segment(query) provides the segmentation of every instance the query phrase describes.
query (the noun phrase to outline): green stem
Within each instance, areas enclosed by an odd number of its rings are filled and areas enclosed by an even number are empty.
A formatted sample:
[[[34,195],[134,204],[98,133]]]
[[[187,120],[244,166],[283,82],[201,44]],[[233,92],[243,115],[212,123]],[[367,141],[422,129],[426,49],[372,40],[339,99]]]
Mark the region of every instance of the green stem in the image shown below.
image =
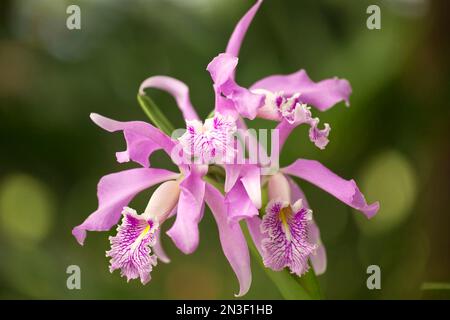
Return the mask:
[[[140,105],[144,112],[150,119],[153,124],[169,136],[171,136],[172,132],[175,130],[173,126],[170,122],[161,111],[159,108],[149,96],[145,95],[138,94],[137,99]]]

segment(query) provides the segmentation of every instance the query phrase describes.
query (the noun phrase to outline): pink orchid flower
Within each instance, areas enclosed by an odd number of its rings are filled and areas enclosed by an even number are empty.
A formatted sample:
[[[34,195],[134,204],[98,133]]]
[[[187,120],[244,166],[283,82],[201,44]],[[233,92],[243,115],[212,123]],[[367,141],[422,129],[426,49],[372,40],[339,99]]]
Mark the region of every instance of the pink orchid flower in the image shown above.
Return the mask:
[[[108,231],[122,219],[116,235],[110,238],[111,248],[106,254],[110,259],[110,272],[119,269],[128,280],[140,278],[142,283],[147,283],[158,259],[164,262],[169,261],[160,244],[160,225],[173,216],[177,218],[167,233],[181,251],[187,254],[197,249],[199,238],[198,224],[202,218],[205,203],[209,206],[217,223],[222,248],[239,281],[240,286],[239,297],[247,292],[251,283],[250,259],[246,241],[238,222],[244,219],[266,266],[274,270],[288,268],[294,273],[300,275],[307,271],[309,260],[318,275],[326,270],[326,253],[320,239],[319,230],[312,217],[312,212],[302,191],[288,175],[295,176],[314,184],[348,205],[362,212],[369,218],[378,212],[379,203],[368,205],[355,182],[341,178],[316,161],[300,159],[276,172],[266,181],[262,179],[260,163],[232,163],[242,152],[233,139],[237,129],[247,129],[242,117],[253,119],[257,116],[279,121],[280,150],[293,129],[302,122],[310,126],[309,138],[322,150],[328,142],[329,125],[325,124],[324,129],[318,129],[319,118],[313,118],[308,104],[324,111],[341,101],[347,102],[352,89],[346,80],[330,79],[315,83],[311,81],[304,70],[288,75],[274,75],[258,81],[248,89],[239,86],[234,80],[240,46],[247,30],[263,0],[259,0],[240,20],[230,39],[225,53],[218,55],[207,67],[213,79],[215,95],[214,117],[201,122],[190,101],[188,87],[179,80],[163,76],[151,77],[144,81],[139,90],[142,95],[145,88],[156,88],[166,91],[173,96],[186,121],[187,130],[179,139],[173,139],[151,125],[141,121],[119,122],[92,113],[91,118],[97,125],[110,132],[123,131],[128,149],[116,154],[118,162],[134,161],[143,167],[103,176],[98,185],[99,208],[81,224],[73,229],[73,234],[81,245],[85,241],[86,231]],[[173,158],[174,153],[200,160],[196,162],[176,162],[179,172],[150,168],[149,156],[160,148]],[[210,163],[217,163],[225,169],[225,196],[204,180]],[[137,193],[159,184],[145,209],[141,215],[127,206]],[[270,201],[261,220],[258,210],[262,207],[261,187],[267,181]]]
[[[87,231],[108,231],[122,219],[122,223],[117,229],[117,235],[110,238],[111,248],[106,254],[110,259],[110,272],[120,268],[122,274],[127,280],[140,278],[143,285],[150,280],[150,274],[158,259],[164,262],[170,262],[161,246],[159,233],[161,224],[172,216],[177,215],[174,223],[167,233],[177,247],[185,254],[191,253],[197,248],[199,241],[198,224],[202,218],[205,202],[210,208],[218,226],[222,249],[239,281],[240,289],[238,296],[244,295],[249,289],[251,281],[250,261],[248,247],[239,224],[229,224],[224,198],[215,187],[205,182],[203,178],[207,171],[207,166],[180,164],[178,173],[162,169],[150,168],[149,157],[155,151],[161,149],[171,156],[174,149],[183,143],[172,139],[150,124],[140,121],[120,122],[92,113],[90,118],[100,127],[110,132],[122,131],[126,141],[127,149],[116,154],[118,162],[134,161],[143,167],[111,174],[103,177],[98,184],[98,209],[94,212],[81,224],[73,229],[72,233],[80,244],[84,243]],[[182,113],[186,119],[194,120],[199,119],[189,100],[187,87],[178,80],[167,77],[154,77],[145,81],[142,87],[153,87],[165,90],[174,96]],[[127,207],[131,200],[139,193],[160,183],[151,197],[146,209],[140,215],[134,210]]]

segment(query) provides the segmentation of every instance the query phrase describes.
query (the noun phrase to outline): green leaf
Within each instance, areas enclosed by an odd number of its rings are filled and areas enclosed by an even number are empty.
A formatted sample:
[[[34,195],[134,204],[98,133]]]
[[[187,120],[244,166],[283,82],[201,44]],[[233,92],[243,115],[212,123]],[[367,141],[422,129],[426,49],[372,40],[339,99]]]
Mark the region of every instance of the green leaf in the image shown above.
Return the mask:
[[[175,129],[168,119],[164,115],[156,104],[149,96],[145,95],[138,94],[137,97],[139,104],[152,123],[162,131],[170,136]]]

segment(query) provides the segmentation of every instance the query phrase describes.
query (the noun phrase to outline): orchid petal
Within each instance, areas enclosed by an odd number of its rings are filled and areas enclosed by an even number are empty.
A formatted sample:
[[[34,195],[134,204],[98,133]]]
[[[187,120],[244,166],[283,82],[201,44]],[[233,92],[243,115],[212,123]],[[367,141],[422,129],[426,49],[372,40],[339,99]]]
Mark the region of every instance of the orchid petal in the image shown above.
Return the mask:
[[[297,184],[291,177],[286,175],[286,178],[288,182],[290,189],[290,201],[291,203],[295,203],[298,199],[302,199],[303,206],[310,209],[309,203],[308,202],[304,194],[304,193]]]
[[[97,188],[98,202],[99,202],[98,209],[94,212],[81,224],[72,229],[72,233],[80,244],[82,245],[86,236],[86,231],[107,231],[119,221],[123,207],[127,206],[128,204],[136,194],[156,184],[169,180],[178,178],[179,174],[164,169],[142,168],[137,168],[107,175],[101,178]]]
[[[226,52],[234,56],[238,56],[242,42],[249,27],[255,15],[259,8],[262,3],[262,0],[258,0],[256,4],[254,4],[240,20],[236,26],[229,40],[226,50]]]
[[[159,260],[160,260],[165,263],[169,263],[170,259],[166,253],[162,245],[161,234],[161,230],[159,227],[158,231],[157,229],[155,235],[156,238],[156,242],[153,248],[154,253],[155,253]],[[175,216],[177,212],[177,205],[170,213],[168,218]]]
[[[314,254],[310,256],[310,260],[314,271],[316,275],[320,275],[326,272],[327,264],[327,257],[326,250],[321,240],[320,235],[320,231],[314,219],[308,226],[308,237],[310,242],[317,245],[316,250]]]
[[[121,122],[107,118],[98,114],[92,113],[90,117],[94,123],[105,130],[110,132],[123,131],[127,146],[127,150],[116,154],[118,162],[125,162],[132,160],[140,164],[145,167],[149,167],[150,164],[148,158],[153,152],[159,149],[163,149],[169,156],[175,144],[170,138],[158,129],[145,122],[139,121],[135,121]]]
[[[236,119],[239,117],[238,111],[235,108],[234,102],[221,95],[220,87],[214,85],[215,99],[215,109],[214,111],[226,116],[230,116]]]
[[[238,58],[230,54],[225,53],[221,53],[212,60],[207,66],[207,70],[210,74],[213,81],[215,85],[220,87],[224,86],[225,92],[230,93],[231,91],[231,85],[235,83],[232,78],[234,72],[237,66],[238,62]]]
[[[350,84],[347,80],[338,78],[328,79],[315,83],[308,76],[305,70],[303,69],[288,75],[273,75],[258,81],[250,87],[250,90],[256,90],[261,89],[268,90],[272,92],[282,92],[286,95],[292,95],[299,93],[302,102],[313,106],[322,111],[325,111],[341,101],[345,101],[348,106],[349,104],[349,97],[352,91]]]
[[[218,227],[220,240],[224,254],[229,262],[237,277],[240,285],[239,293],[235,296],[239,297],[245,295],[250,288],[252,275],[251,274],[249,250],[243,233],[238,223],[228,223],[227,214],[224,203],[224,199],[220,192],[212,186],[206,183],[205,197],[205,201],[210,208],[216,221]]]
[[[259,216],[256,216],[245,219],[249,231],[249,233],[257,249],[261,256],[263,255],[262,246],[262,240],[264,239],[264,235],[261,231],[261,225],[262,221],[260,217]]]
[[[234,80],[234,73],[238,62],[238,58],[227,53],[222,53],[217,56],[208,64],[207,69],[209,71],[214,83],[214,86],[216,91],[216,95],[223,95],[232,102],[236,111],[242,116],[253,120],[256,116],[258,108],[261,107],[264,101],[264,95],[250,92],[251,91],[236,84]],[[219,107],[224,108],[222,104],[218,105],[216,97],[216,110],[217,112]],[[228,109],[231,106],[227,105]]]
[[[199,172],[192,169],[180,184],[181,193],[179,198],[177,214],[175,222],[171,228],[167,232],[176,245],[183,253],[188,254],[192,253],[197,248],[199,241],[199,234],[198,225],[203,215],[203,210],[202,212],[205,188],[205,183],[202,178],[204,172]]]
[[[154,88],[162,90],[167,92],[172,95],[175,99],[179,108],[182,112],[183,116],[186,120],[198,120],[199,118],[196,112],[191,103],[189,96],[189,90],[186,84],[174,78],[166,76],[155,76],[144,80],[140,86],[139,91],[140,96],[145,94],[144,89],[149,88]]]
[[[240,86],[232,84],[229,84],[226,90],[229,94],[225,96],[233,101],[237,111],[241,116],[252,120],[256,117],[258,108],[263,104],[264,100],[264,96],[259,94],[255,94],[248,90]]]
[[[247,193],[254,204],[258,209],[261,207],[261,195],[260,168],[255,165],[243,165],[226,165],[225,168],[226,173],[225,188],[225,192],[229,192],[240,178]]]
[[[230,222],[237,222],[242,219],[252,217],[258,215],[258,210],[253,203],[249,197],[245,188],[242,182],[238,181],[229,192],[225,195],[225,202],[227,210],[227,215]]]
[[[304,159],[299,159],[287,167],[282,169],[282,172],[286,174],[294,175],[315,185],[327,192],[346,204],[360,211],[365,214],[367,218],[373,217],[377,212],[379,208],[379,204],[378,202],[368,205],[362,193],[361,193],[354,180],[346,180],[338,176],[317,161]]]
[[[231,164],[229,165],[225,165],[226,178],[225,179],[224,191],[227,193],[231,190],[236,183],[240,175],[241,171],[243,167],[242,165],[237,165]]]
[[[308,226],[308,233],[309,241],[317,246],[314,254],[310,256],[310,260],[314,271],[316,275],[321,275],[326,271],[327,265],[327,258],[325,246],[323,244],[320,237],[320,231],[316,223],[313,219]],[[294,182],[292,178],[287,176],[288,181],[291,189],[291,203],[293,203],[299,199],[302,199],[303,205],[306,208],[310,209],[309,204],[303,192],[299,186]]]
[[[161,148],[160,146],[148,138],[141,135],[128,130],[124,131],[124,136],[128,146],[126,151],[118,152],[116,154],[117,161],[120,163],[128,162],[131,160],[142,165],[144,167],[149,167],[150,165],[149,156],[155,151]]]
[[[261,194],[261,185],[260,168],[255,165],[246,165],[244,168],[244,172],[241,179],[242,183],[245,188],[250,199],[253,203],[257,209],[261,208],[262,203]]]
[[[153,247],[153,250],[158,259],[165,263],[169,263],[170,262],[170,258],[167,255],[162,245],[160,230],[159,228],[157,231],[156,229],[155,235],[156,241]]]
[[[245,155],[244,151],[244,147],[249,152],[254,152],[259,156],[258,162],[264,164],[268,163],[269,161],[266,148],[261,144],[256,135],[249,131],[247,125],[245,121],[242,117],[239,117],[236,122],[237,127],[240,131],[239,134],[241,134],[244,141],[249,141],[244,143],[238,143],[238,153],[239,159],[243,159]],[[248,133],[242,136],[242,132]],[[256,152],[254,146],[258,147]]]

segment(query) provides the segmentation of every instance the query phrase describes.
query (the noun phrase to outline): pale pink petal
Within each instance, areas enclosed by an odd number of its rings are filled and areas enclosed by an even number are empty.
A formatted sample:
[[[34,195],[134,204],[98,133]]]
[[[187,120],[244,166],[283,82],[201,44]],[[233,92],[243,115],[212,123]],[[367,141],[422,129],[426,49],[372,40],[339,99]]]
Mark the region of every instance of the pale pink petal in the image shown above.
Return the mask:
[[[214,85],[215,99],[215,111],[221,114],[226,116],[230,116],[236,119],[239,117],[238,111],[235,109],[235,105],[233,101],[228,99],[222,95],[220,90],[220,86]]]
[[[234,56],[238,56],[242,42],[249,27],[255,15],[259,8],[262,3],[262,0],[258,0],[247,12],[240,20],[236,26],[229,40],[226,50],[226,52]]]
[[[161,230],[160,228],[155,232],[156,242],[154,246],[153,245],[153,250],[158,259],[165,263],[169,263],[170,259],[166,253],[162,245],[161,234]],[[175,216],[177,212],[177,207],[175,207],[170,214],[168,218]]]
[[[317,161],[304,159],[299,159],[287,167],[282,169],[283,173],[296,176],[317,186],[335,197],[346,204],[360,211],[370,218],[376,214],[379,208],[379,204],[378,202],[368,205],[362,193],[361,193],[354,180],[346,180],[338,176]]]
[[[243,164],[237,165],[225,165],[226,176],[225,187],[225,192],[229,192],[238,181],[241,181],[249,198],[258,210],[261,206],[261,184],[260,169],[257,165]]]
[[[199,172],[195,170],[191,170],[180,184],[181,192],[178,204],[176,219],[174,224],[167,232],[175,244],[183,253],[188,254],[194,252],[198,245],[199,241],[199,234],[198,225],[203,215],[203,204],[205,188],[205,183],[202,178],[204,173],[203,171]]]
[[[239,292],[236,296],[238,297],[246,294],[250,288],[252,275],[251,276],[250,259],[249,252],[246,240],[238,223],[229,223],[228,220],[223,197],[219,191],[209,184],[206,184],[205,197],[205,201],[210,208],[216,221],[218,227],[220,240],[223,251],[238,279],[240,286]]]
[[[132,160],[140,164],[145,167],[149,167],[149,156],[156,150],[163,149],[169,156],[175,144],[173,140],[158,129],[145,122],[139,121],[135,121],[121,122],[107,118],[98,114],[92,113],[90,117],[92,121],[105,130],[110,132],[123,131],[127,144],[127,150],[116,154],[118,162],[124,162]]]
[[[250,217],[257,216],[259,211],[249,197],[246,190],[243,185],[241,180],[234,185],[230,191],[226,194],[225,199],[225,203],[226,205],[228,218],[230,222],[237,222],[243,219]]]
[[[262,240],[263,240],[265,236],[261,231],[261,224],[262,220],[259,216],[256,216],[245,219],[251,237],[257,249],[261,256],[263,255],[262,246]]]
[[[207,70],[210,74],[213,81],[215,85],[220,87],[230,82],[230,84],[235,84],[232,77],[238,63],[238,58],[233,55],[225,53],[221,53],[214,58],[207,66]],[[223,89],[227,89],[229,87],[224,87]],[[231,92],[227,91],[228,95]]]
[[[310,139],[318,148],[323,150],[325,148],[329,141],[328,137],[330,132],[331,128],[328,123],[325,123],[323,129],[319,129],[318,127],[319,123],[319,119],[318,118],[314,118],[311,122],[311,126],[309,132],[309,137]]]
[[[249,152],[255,152],[258,156],[258,162],[261,164],[266,164],[270,162],[268,157],[266,148],[262,146],[262,145],[257,136],[251,132],[249,132],[247,125],[245,121],[242,117],[239,117],[236,122],[237,126],[240,131],[241,136],[243,131],[247,134],[242,138],[248,139],[248,143],[243,144],[238,142],[238,159],[244,159],[244,147]],[[257,146],[257,150],[256,152],[253,146]]]
[[[170,262],[170,258],[167,255],[162,245],[160,228],[155,232],[155,237],[156,241],[153,247],[153,250],[158,259],[165,263],[169,263]]]
[[[276,128],[279,134],[279,147],[281,151],[286,141],[291,133],[298,125],[302,124],[306,124],[310,126],[309,133],[309,137],[310,141],[314,143],[318,148],[323,150],[327,145],[329,141],[328,137],[331,130],[331,128],[328,123],[324,123],[323,129],[319,129],[319,118],[310,118],[305,120],[305,122],[290,123],[285,117],[279,123]]]
[[[240,86],[234,81],[234,74],[236,66],[237,66],[238,58],[227,53],[221,53],[208,64],[207,69],[210,73],[213,80],[216,93],[216,95],[224,95],[228,100],[232,102],[235,110],[242,116],[253,120],[256,116],[258,108],[261,107],[264,101],[264,95],[253,93],[247,89]],[[224,109],[225,106],[229,109],[230,105],[223,105],[224,102],[218,103],[219,102],[216,97],[216,111],[219,111],[219,108]]]
[[[295,203],[296,200],[292,201],[291,198],[291,190],[290,185],[285,175],[278,172],[273,175],[269,177],[268,184],[268,193],[269,199],[281,201],[291,203]]]
[[[224,189],[226,193],[230,191],[237,181],[240,175],[241,171],[243,167],[242,165],[232,164],[228,165],[225,165],[225,171],[226,175]]]
[[[308,226],[308,233],[309,241],[317,246],[316,250],[314,254],[310,256],[310,260],[314,271],[316,275],[320,275],[326,272],[327,264],[327,257],[326,250],[321,240],[320,235],[320,231],[314,219]]]
[[[244,186],[249,198],[257,209],[261,208],[261,181],[260,168],[256,165],[245,165],[241,173],[242,177],[241,179],[243,186]]]
[[[299,276],[303,275],[309,268],[308,260],[314,253],[316,249],[316,245],[310,242],[308,235],[308,228],[311,218],[311,210],[310,210],[301,205],[301,200],[294,205],[284,202],[276,200],[271,200],[266,207],[266,213],[262,219],[261,230],[265,237],[262,241],[262,254],[264,265],[272,270],[279,271],[287,267],[294,273]]]
[[[310,207],[308,202],[304,193],[294,180],[290,177],[286,175],[287,176],[285,176],[289,184],[290,190],[290,197],[291,195],[290,201],[291,203],[295,203],[298,199],[302,199],[302,202],[303,206],[310,209],[312,207]]]
[[[303,69],[288,75],[273,75],[258,81],[250,87],[250,90],[264,89],[273,92],[283,92],[285,95],[290,96],[296,94],[300,94],[300,98],[301,102],[311,105],[322,111],[324,111],[332,107],[339,102],[345,101],[348,106],[349,102],[349,97],[352,91],[350,84],[347,80],[338,78],[328,79],[315,83],[308,76],[305,70]]]

